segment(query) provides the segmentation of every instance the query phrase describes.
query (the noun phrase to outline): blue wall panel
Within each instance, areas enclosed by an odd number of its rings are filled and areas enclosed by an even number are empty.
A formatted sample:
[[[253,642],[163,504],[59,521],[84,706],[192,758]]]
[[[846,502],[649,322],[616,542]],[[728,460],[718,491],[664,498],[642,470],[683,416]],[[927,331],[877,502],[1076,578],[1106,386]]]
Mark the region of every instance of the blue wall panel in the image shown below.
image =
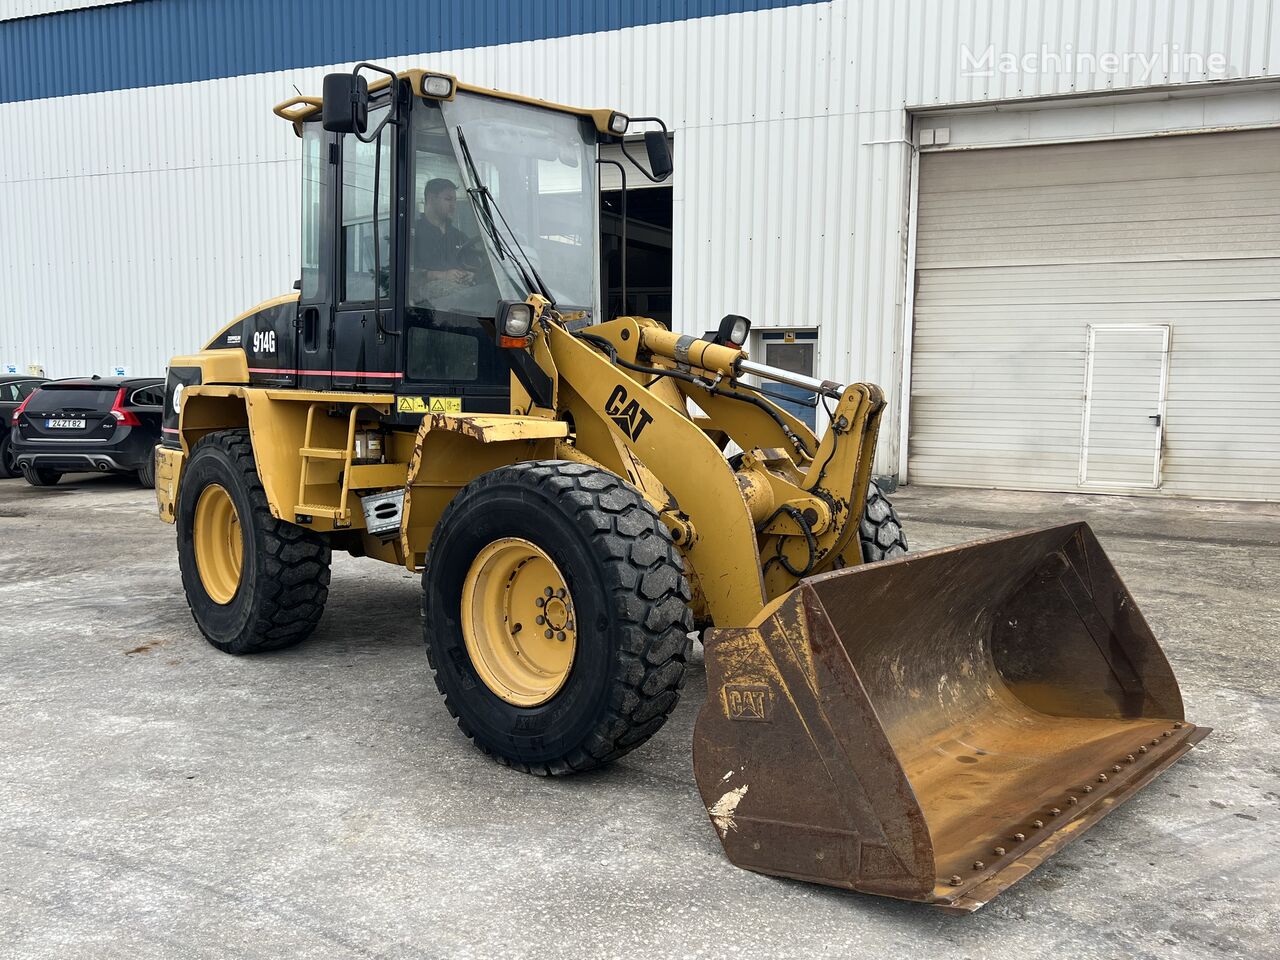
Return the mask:
[[[86,9],[0,23],[0,103],[193,81],[360,60],[408,55],[606,31],[642,25],[821,2],[817,0],[364,0],[138,0],[132,3]]]

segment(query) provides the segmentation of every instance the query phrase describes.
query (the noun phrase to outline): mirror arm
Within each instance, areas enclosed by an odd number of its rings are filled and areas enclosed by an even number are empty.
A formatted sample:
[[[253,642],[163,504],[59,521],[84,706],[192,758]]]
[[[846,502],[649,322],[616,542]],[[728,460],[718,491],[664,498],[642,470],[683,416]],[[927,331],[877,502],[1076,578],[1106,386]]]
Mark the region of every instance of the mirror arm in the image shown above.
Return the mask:
[[[394,71],[376,64],[368,62],[360,62],[352,70],[352,76],[358,75],[360,70],[364,68],[386,75],[390,78],[391,99],[388,111],[381,121],[371,133],[364,135],[355,130],[354,135],[363,143],[371,143],[380,136],[383,129],[389,122],[394,123],[397,127],[401,125],[399,91],[397,87],[398,77]]]
[[[621,152],[650,182],[657,183],[665,182],[671,176],[670,172],[661,177],[656,176],[633,156],[626,148],[626,142],[624,138],[619,138]],[[661,129],[664,137],[669,138],[669,132],[663,120],[659,117],[648,116],[644,117],[630,117],[630,123],[649,122],[656,123]]]

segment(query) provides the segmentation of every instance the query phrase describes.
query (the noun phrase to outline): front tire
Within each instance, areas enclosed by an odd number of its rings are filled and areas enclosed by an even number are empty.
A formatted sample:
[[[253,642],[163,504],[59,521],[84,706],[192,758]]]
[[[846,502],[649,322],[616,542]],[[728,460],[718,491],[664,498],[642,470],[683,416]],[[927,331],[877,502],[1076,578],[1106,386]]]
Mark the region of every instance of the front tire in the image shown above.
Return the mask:
[[[692,630],[689,586],[670,534],[639,491],[608,471],[569,461],[534,461],[496,469],[472,482],[455,497],[436,526],[423,575],[424,634],[436,684],[462,731],[495,759],[529,773],[547,775],[583,771],[606,764],[642,744],[661,727],[679,699]]]
[[[311,634],[323,613],[330,579],[330,546],[321,536],[273,517],[258,474],[247,430],[229,430],[209,434],[196,445],[184,472],[178,499],[177,526],[179,562],[185,595],[198,628],[215,648],[236,655],[280,649],[298,643]]]

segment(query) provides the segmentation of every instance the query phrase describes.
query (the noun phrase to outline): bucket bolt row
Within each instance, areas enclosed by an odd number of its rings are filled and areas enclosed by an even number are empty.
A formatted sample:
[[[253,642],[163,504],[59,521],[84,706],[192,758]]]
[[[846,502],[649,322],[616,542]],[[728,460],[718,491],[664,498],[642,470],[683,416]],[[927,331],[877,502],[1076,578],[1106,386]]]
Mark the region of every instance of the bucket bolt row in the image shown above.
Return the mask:
[[[1182,729],[1185,725],[1179,721],[1174,723],[1172,729],[1164,731],[1161,737],[1153,738],[1150,742],[1150,746],[1158,746],[1163,738],[1171,737],[1174,730]],[[1021,844],[1028,838],[1024,832],[1017,832],[1010,838],[1014,843]],[[1041,818],[1032,819],[1031,827],[1035,830],[1042,830],[1046,824]],[[992,851],[997,858],[1007,855],[1007,847],[997,845]],[[963,883],[963,878],[957,874],[948,878],[948,883],[954,887]],[[972,862],[972,870],[979,871],[986,869],[986,863],[979,859]],[[1066,802],[1068,806],[1076,806],[1079,801],[1075,795],[1067,795]],[[1051,807],[1048,812],[1050,817],[1059,817],[1063,811],[1058,807]],[[1115,763],[1109,770],[1113,774],[1123,772],[1124,766],[1120,763]],[[1138,757],[1131,753],[1124,757],[1124,764],[1134,764]],[[1102,783],[1110,782],[1107,772],[1098,773],[1097,782]],[[1137,754],[1141,755],[1149,753],[1149,746],[1144,744],[1137,747]],[[1081,787],[1080,791],[1088,795],[1094,791],[1094,786],[1087,784]]]

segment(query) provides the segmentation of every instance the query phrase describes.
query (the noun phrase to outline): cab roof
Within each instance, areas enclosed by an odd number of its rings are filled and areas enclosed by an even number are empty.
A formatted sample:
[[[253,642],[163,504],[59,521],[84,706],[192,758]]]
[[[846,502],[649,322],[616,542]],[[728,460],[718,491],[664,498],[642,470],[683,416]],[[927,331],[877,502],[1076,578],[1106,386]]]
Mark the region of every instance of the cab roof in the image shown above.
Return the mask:
[[[398,79],[408,80],[416,95],[428,99],[434,99],[421,93],[423,77],[428,75],[446,77],[451,80],[455,91],[464,91],[526,104],[591,119],[599,133],[609,134],[609,119],[616,111],[606,108],[581,108],[467,84],[459,82],[452,74],[416,68],[396,73]],[[296,131],[300,133],[301,124],[318,116],[322,107],[322,100],[318,97],[301,95],[277,104],[272,111],[278,116],[293,123]],[[385,76],[369,82],[368,89],[371,94],[388,86],[391,80]],[[454,99],[452,95],[444,99]]]

